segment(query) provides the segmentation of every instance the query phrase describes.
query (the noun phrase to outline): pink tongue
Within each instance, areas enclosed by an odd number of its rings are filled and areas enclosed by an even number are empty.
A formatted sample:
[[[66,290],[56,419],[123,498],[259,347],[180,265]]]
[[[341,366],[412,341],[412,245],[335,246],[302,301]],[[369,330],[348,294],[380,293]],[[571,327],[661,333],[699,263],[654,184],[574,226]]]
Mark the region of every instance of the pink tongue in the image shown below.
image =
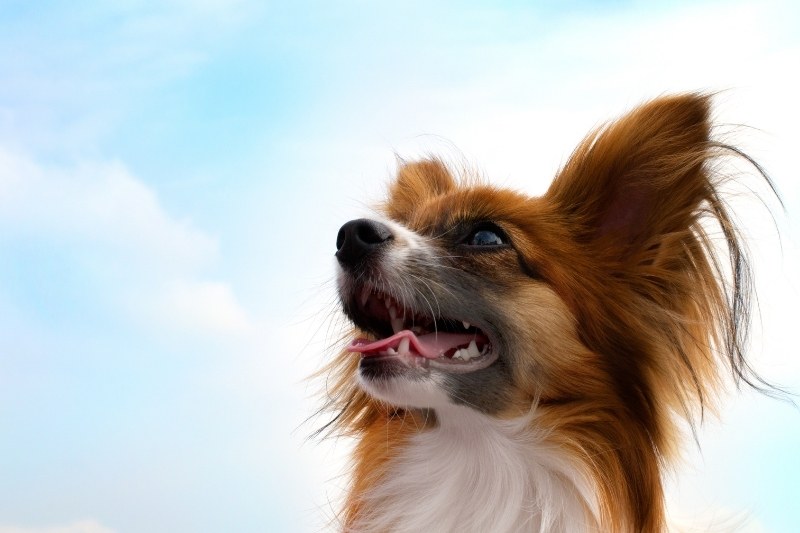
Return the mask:
[[[463,334],[442,332],[425,334],[418,337],[411,330],[403,330],[387,338],[372,342],[365,339],[355,339],[347,349],[351,352],[361,352],[364,356],[386,351],[389,348],[397,349],[401,340],[405,338],[409,339],[410,350],[426,358],[434,359],[442,355],[451,349],[468,345],[472,340],[483,341],[484,337],[473,334]]]

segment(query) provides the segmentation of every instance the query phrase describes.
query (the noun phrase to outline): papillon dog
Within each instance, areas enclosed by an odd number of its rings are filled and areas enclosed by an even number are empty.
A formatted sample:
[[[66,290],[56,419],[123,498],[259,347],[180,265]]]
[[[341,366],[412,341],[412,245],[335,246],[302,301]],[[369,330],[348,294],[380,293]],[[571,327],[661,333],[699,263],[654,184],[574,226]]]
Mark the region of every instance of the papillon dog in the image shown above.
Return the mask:
[[[665,531],[664,474],[686,434],[713,403],[725,381],[766,386],[745,359],[750,289],[747,256],[722,189],[726,179],[716,164],[722,156],[744,157],[771,184],[758,165],[737,149],[711,139],[710,96],[689,94],[658,98],[587,135],[540,198],[491,186],[475,176],[457,176],[438,158],[402,163],[377,217],[347,221],[336,236],[339,298],[344,312],[354,326],[346,348],[327,368],[329,400],[337,413],[329,429],[356,438],[349,488],[339,517],[341,529],[350,532],[652,532]]]

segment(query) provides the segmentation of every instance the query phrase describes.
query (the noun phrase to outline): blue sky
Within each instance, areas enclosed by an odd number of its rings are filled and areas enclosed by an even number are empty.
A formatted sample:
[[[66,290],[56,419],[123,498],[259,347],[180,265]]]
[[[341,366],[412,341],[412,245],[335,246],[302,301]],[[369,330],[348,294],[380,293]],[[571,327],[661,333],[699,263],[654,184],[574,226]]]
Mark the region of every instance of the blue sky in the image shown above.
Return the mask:
[[[783,194],[788,215],[776,215],[783,236],[781,252],[765,210],[754,202],[740,204],[758,262],[762,315],[753,348],[754,362],[768,376],[800,393],[800,362],[795,345],[800,197],[794,159],[798,142],[798,9],[789,2],[594,3],[456,2],[437,3],[297,2],[284,5],[243,0],[5,3],[0,8],[0,533],[76,533],[318,531],[337,495],[347,442],[306,442],[315,422],[303,424],[317,403],[303,378],[320,365],[340,323],[333,310],[334,236],[340,224],[365,212],[390,177],[396,152],[408,157],[430,152],[468,159],[498,183],[539,194],[586,130],[649,97],[678,90],[717,89],[719,121],[758,128],[722,128],[767,167]],[[750,531],[796,531],[800,526],[800,413],[786,404],[747,393],[730,397],[720,418],[701,433],[702,453],[691,449],[670,494],[678,515],[705,516],[721,510],[752,513]]]

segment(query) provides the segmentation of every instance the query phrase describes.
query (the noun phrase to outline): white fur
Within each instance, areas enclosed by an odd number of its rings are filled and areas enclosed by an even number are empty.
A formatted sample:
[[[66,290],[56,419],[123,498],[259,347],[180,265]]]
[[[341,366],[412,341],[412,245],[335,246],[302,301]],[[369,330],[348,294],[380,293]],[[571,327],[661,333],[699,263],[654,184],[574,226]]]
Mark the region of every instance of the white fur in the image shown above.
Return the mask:
[[[574,532],[597,531],[597,506],[591,482],[554,446],[548,446],[545,435],[535,435],[532,423],[533,415],[504,421],[479,413],[471,408],[451,405],[437,409],[438,427],[415,435],[390,463],[387,474],[380,483],[365,495],[362,518],[354,525],[353,531],[406,533],[429,532]]]
[[[390,380],[372,380],[364,379],[359,375],[358,379],[360,386],[372,396],[395,406],[409,408],[425,408],[445,406],[451,403],[442,385],[436,374],[432,374],[419,379],[408,379],[400,377],[396,377]]]
[[[403,225],[385,217],[376,216],[371,218],[388,227],[392,232],[394,239],[400,250],[408,250],[408,251],[421,249],[427,247],[426,239]]]

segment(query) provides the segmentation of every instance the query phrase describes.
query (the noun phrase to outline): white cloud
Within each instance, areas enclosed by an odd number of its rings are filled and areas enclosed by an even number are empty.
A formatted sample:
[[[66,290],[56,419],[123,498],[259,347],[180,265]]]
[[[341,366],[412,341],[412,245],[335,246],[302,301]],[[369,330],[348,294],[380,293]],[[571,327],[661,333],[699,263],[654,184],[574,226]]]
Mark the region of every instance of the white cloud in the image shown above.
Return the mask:
[[[211,268],[218,258],[217,240],[193,226],[189,220],[178,220],[167,212],[152,189],[134,176],[119,162],[83,162],[70,166],[44,165],[0,146],[0,224],[5,240],[18,240],[42,243],[42,248],[65,247],[82,268],[92,268],[93,283],[111,285],[96,287],[98,293],[111,293],[111,298],[141,318],[143,322],[164,327],[220,332],[240,331],[248,327],[247,314],[238,303],[231,287],[226,282],[205,280],[202,272]]]
[[[209,261],[216,255],[217,245],[215,240],[192,226],[190,222],[176,220],[166,213],[152,190],[136,178],[119,162],[83,162],[67,167],[41,165],[30,158],[0,147],[0,224],[6,225],[15,234],[27,237],[44,237],[72,244],[87,244],[98,246],[128,259],[156,261],[172,267],[192,267]]]
[[[149,301],[141,302],[143,306],[155,310],[155,314],[150,316],[160,324],[168,324],[184,330],[210,331],[223,333],[230,332],[242,332],[248,330],[252,325],[246,313],[239,305],[230,287],[223,282],[184,280],[177,280],[163,284],[163,290]]]
[[[76,522],[70,525],[64,526],[30,527],[8,526],[0,526],[0,533],[115,533],[113,530],[102,525],[97,521],[89,519]]]

